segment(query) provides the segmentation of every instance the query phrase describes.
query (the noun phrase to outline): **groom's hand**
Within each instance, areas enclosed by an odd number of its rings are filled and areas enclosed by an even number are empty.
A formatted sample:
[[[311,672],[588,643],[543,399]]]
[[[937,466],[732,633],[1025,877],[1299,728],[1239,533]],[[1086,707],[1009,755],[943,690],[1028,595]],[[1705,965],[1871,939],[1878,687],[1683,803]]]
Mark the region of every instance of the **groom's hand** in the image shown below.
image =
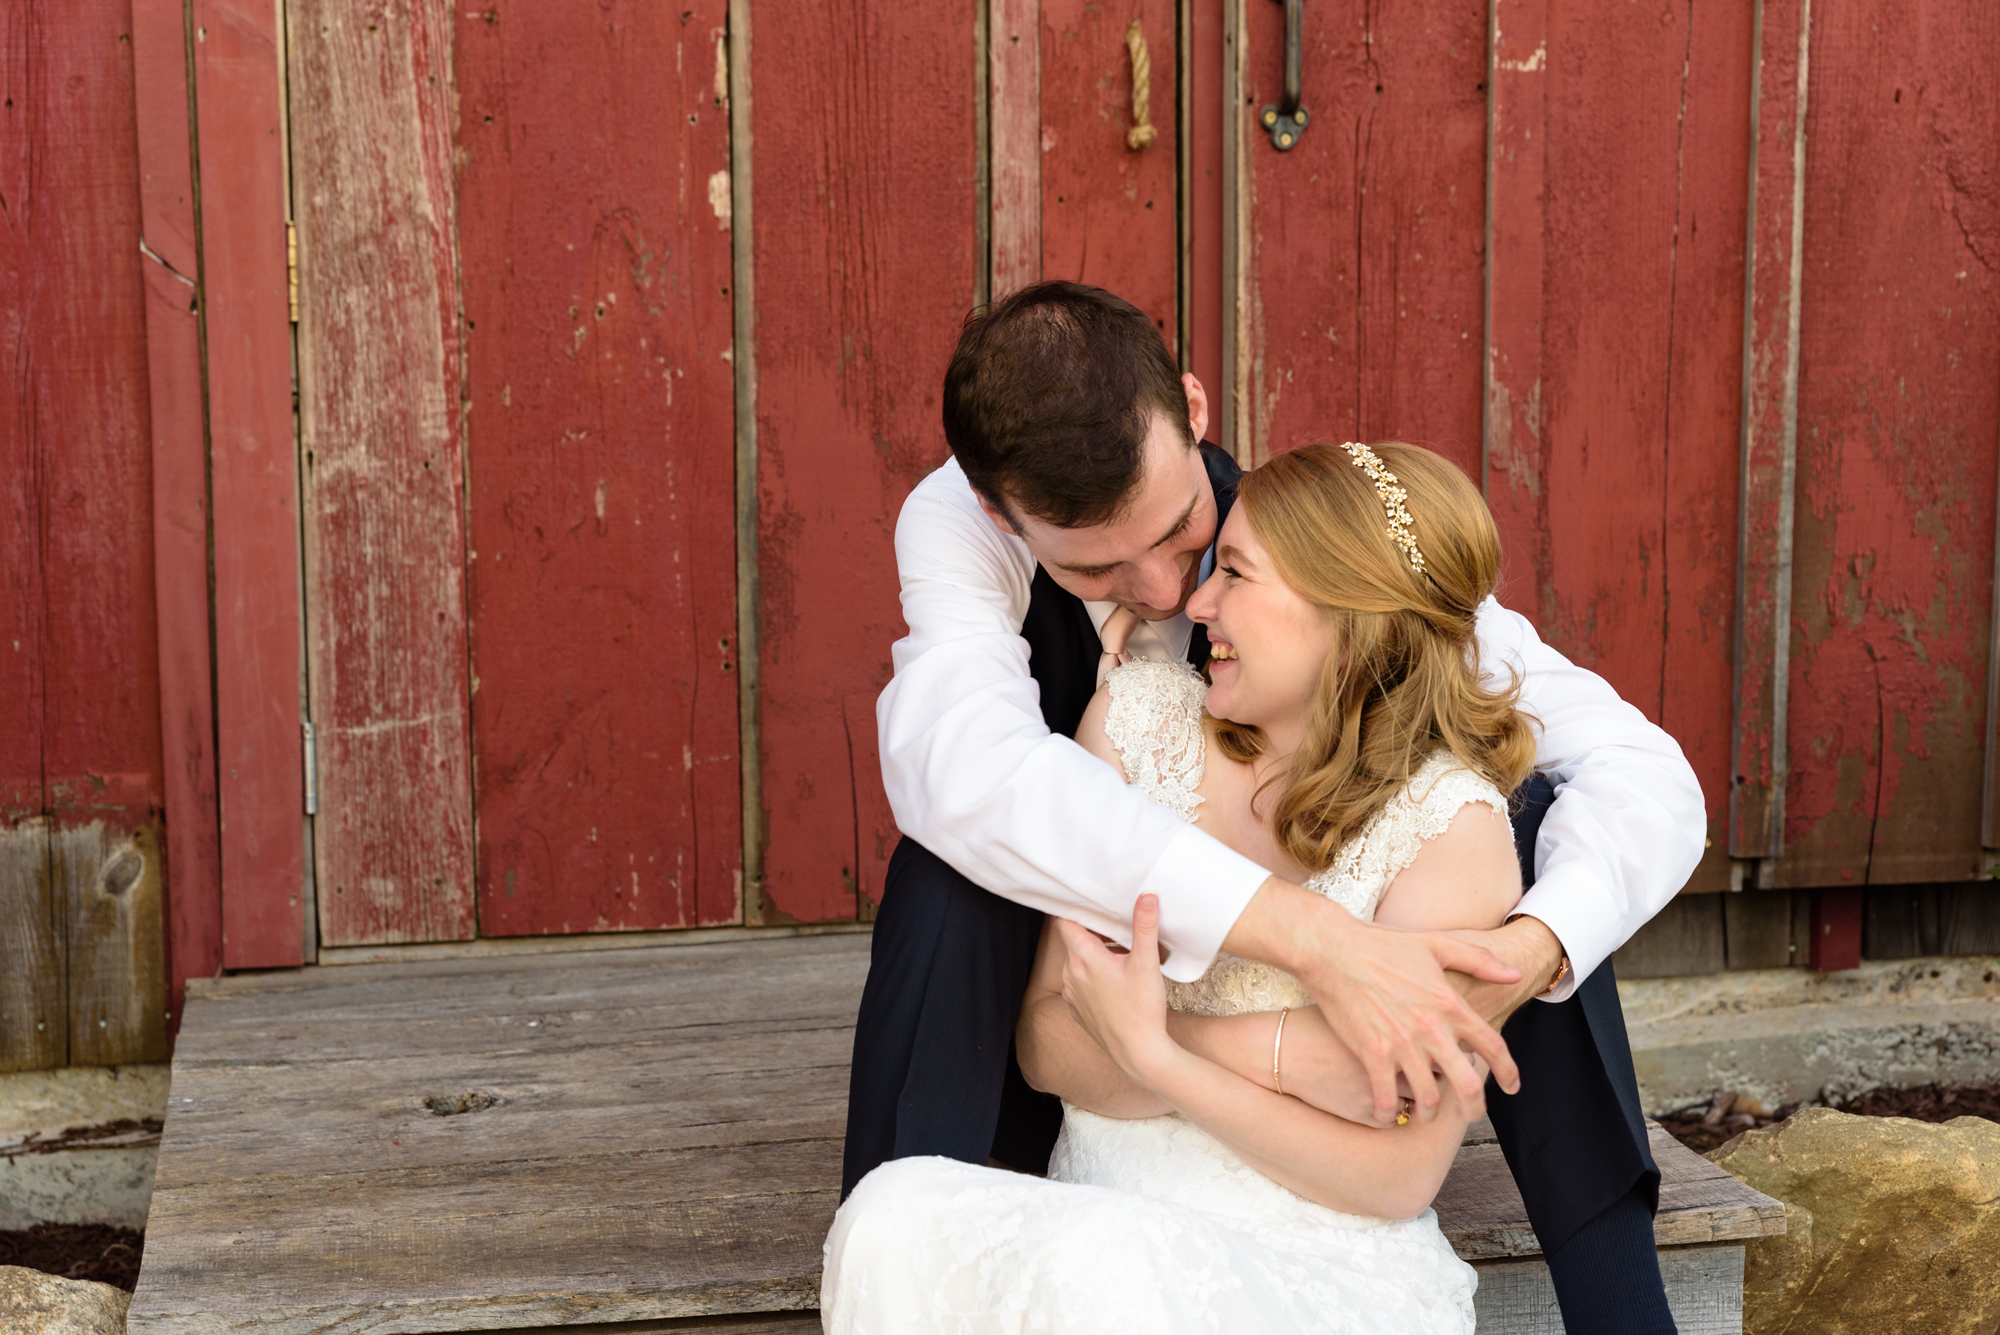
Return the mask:
[[[1269,962],[1296,975],[1367,1071],[1377,1123],[1391,1122],[1401,1102],[1397,1077],[1408,1084],[1419,1120],[1431,1121],[1440,1105],[1439,1074],[1469,1107],[1480,1097],[1483,1081],[1466,1050],[1485,1058],[1499,1086],[1510,1094],[1518,1089],[1518,1070],[1497,1030],[1476,1012],[1444,974],[1447,969],[1491,984],[1521,983],[1522,974],[1479,945],[1451,935],[1397,930],[1362,922],[1321,896],[1273,876],[1259,889],[1223,944],[1228,953]]]

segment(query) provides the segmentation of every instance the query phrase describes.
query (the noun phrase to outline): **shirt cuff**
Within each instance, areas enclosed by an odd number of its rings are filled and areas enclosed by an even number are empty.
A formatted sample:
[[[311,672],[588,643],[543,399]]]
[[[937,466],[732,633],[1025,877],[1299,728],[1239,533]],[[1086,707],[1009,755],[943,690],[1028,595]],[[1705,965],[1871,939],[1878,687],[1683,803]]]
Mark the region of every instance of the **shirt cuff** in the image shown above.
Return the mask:
[[[1583,874],[1566,875],[1558,871],[1538,880],[1511,911],[1511,916],[1528,915],[1538,919],[1553,932],[1570,961],[1570,970],[1555,990],[1537,998],[1552,1003],[1565,1002],[1616,947],[1615,927],[1608,933],[1602,921],[1603,892]]]
[[[1161,968],[1167,978],[1184,983],[1197,981],[1208,969],[1238,917],[1271,873],[1198,829],[1186,828],[1175,834],[1142,882],[1138,892],[1157,894],[1161,907],[1161,937],[1169,952]]]

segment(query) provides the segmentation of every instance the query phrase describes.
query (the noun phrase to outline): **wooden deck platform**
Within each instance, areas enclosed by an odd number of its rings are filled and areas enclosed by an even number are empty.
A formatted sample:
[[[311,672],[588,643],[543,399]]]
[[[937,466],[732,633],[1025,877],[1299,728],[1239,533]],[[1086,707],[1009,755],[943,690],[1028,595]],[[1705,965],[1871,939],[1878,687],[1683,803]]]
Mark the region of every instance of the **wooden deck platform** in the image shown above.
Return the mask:
[[[815,1329],[821,1243],[836,1204],[852,1021],[867,963],[868,937],[848,935],[576,953],[347,966],[242,976],[189,987],[141,1277],[129,1315],[132,1335],[431,1333],[631,1322],[627,1330],[801,1331]],[[1683,1332],[1739,1330],[1741,1247],[1711,1244],[1783,1230],[1782,1210],[1656,1131],[1654,1148],[1667,1177],[1657,1233],[1670,1271],[1682,1275],[1676,1305]],[[1462,1151],[1438,1212],[1461,1255],[1482,1264],[1481,1329],[1542,1330],[1550,1296],[1536,1250],[1497,1144],[1475,1133]],[[1712,1314],[1681,1306],[1720,1293]]]

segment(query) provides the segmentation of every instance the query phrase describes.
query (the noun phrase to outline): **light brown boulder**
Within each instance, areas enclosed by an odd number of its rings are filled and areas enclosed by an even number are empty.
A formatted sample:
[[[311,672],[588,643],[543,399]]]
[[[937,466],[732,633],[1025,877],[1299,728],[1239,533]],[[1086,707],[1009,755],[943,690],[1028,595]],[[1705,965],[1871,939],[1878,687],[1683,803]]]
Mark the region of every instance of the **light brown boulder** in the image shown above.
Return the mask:
[[[2000,1123],[1966,1116],[1941,1125],[1807,1108],[1780,1124],[1741,1135],[1708,1156],[1733,1176],[1787,1204],[1787,1234],[1750,1241],[1745,1262],[1744,1319],[1745,1335],[1879,1335],[1917,1331],[1930,1335],[1992,1335],[2000,1321]]]
[[[101,1283],[71,1280],[20,1267],[0,1266],[0,1330],[10,1335],[124,1335],[130,1295],[121,1289]]]

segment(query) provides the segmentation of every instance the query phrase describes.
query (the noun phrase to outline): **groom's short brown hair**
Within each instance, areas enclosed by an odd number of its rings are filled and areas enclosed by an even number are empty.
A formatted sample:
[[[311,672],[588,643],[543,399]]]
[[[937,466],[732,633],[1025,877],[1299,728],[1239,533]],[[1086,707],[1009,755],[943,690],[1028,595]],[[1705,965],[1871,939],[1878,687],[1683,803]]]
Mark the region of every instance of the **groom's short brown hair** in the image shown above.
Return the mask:
[[[1186,394],[1172,356],[1155,324],[1135,306],[1101,289],[1064,281],[1048,281],[1021,290],[969,316],[945,376],[942,413],[945,438],[972,486],[1010,518],[1017,510],[1064,528],[1086,527],[1113,518],[1123,509],[1140,473],[1144,444],[1155,414],[1163,415],[1193,447]]]

